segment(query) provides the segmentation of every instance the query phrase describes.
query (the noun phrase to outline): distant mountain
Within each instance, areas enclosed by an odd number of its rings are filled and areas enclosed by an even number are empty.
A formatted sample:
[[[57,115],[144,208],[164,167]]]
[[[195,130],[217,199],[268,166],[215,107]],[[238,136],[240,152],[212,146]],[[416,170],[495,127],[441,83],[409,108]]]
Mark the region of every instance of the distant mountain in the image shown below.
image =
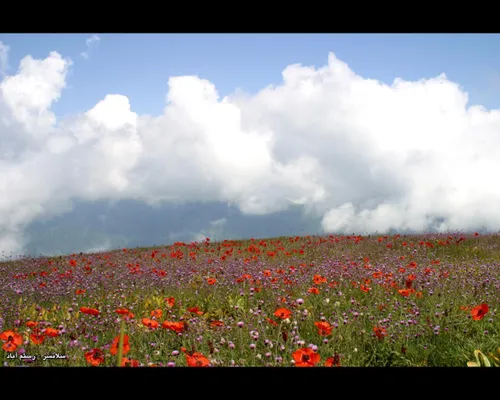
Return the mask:
[[[267,237],[321,233],[321,217],[305,214],[302,206],[294,206],[288,210],[268,215],[243,215],[237,207],[220,202],[198,203],[167,203],[151,206],[139,201],[130,200],[112,201],[103,200],[92,202],[74,201],[73,209],[68,213],[46,220],[38,220],[30,224],[25,230],[26,243],[23,254],[38,255],[57,255],[83,251],[105,250],[126,247],[150,246],[183,241],[188,242],[208,236],[214,239],[240,239],[254,237]]]

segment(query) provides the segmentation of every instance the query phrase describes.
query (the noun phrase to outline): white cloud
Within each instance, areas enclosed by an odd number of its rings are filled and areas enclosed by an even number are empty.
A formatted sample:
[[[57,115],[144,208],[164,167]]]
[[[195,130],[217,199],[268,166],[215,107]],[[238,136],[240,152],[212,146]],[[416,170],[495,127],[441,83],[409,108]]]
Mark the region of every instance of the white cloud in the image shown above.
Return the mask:
[[[61,97],[71,62],[53,51],[44,61],[25,56],[16,75],[7,77],[0,82],[0,250],[18,251],[23,247],[23,227],[36,218],[66,211],[74,198],[86,200],[132,198],[152,204],[161,201],[222,201],[237,205],[245,213],[264,214],[282,210],[294,204],[301,204],[324,215],[323,226],[326,231],[369,233],[374,232],[484,229],[497,230],[500,223],[500,186],[495,184],[500,162],[496,149],[500,148],[500,111],[468,105],[467,93],[444,75],[412,82],[396,79],[390,86],[357,75],[331,53],[327,65],[318,69],[297,65],[288,66],[283,72],[283,84],[270,86],[251,96],[243,94],[220,98],[213,84],[195,76],[171,77],[163,115],[156,117],[138,115],[132,111],[128,97],[111,93],[84,114],[58,122],[50,106]]]
[[[99,45],[101,38],[97,35],[92,35],[92,36],[86,39],[85,42],[86,46],[86,50],[80,53],[80,56],[85,59],[89,59],[91,52],[91,50]]]
[[[104,252],[112,249],[112,244],[109,240],[105,240],[104,243],[100,244],[101,245],[91,247],[85,250],[84,253],[95,253]]]
[[[92,36],[86,39],[86,44],[89,48],[93,45],[98,43],[101,40],[100,37],[96,35],[92,35]]]
[[[213,226],[220,226],[226,224],[227,220],[226,218],[222,218],[212,221],[210,221],[210,224]]]
[[[6,45],[1,41],[0,42],[0,77],[4,77],[6,75],[8,67],[8,55],[10,47]]]

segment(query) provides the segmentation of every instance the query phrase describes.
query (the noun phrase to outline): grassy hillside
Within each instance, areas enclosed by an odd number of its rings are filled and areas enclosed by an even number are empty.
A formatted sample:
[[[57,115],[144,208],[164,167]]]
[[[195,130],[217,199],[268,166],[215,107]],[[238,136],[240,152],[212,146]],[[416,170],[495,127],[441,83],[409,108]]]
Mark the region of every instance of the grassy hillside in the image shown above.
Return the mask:
[[[500,301],[500,235],[445,234],[412,236],[312,236],[195,243],[149,248],[123,249],[104,253],[78,254],[48,258],[27,258],[0,263],[0,329],[3,346],[0,355],[5,366],[24,364],[36,366],[114,365],[167,366],[203,365],[282,366],[466,366],[476,348],[488,354],[500,346],[500,325],[497,314]]]

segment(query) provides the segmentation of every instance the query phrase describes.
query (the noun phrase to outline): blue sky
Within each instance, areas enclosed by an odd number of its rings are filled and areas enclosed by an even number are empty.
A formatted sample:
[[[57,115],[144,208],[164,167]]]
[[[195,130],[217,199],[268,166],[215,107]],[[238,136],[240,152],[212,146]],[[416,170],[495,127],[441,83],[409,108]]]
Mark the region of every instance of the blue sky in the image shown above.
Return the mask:
[[[153,244],[216,235],[220,238],[326,233],[359,234],[397,232],[496,231],[500,225],[500,187],[496,184],[500,167],[500,35],[360,34],[222,34],[146,35],[100,34],[89,47],[90,34],[0,35],[0,254],[41,248],[50,253]],[[225,98],[239,89],[248,95]]]
[[[0,35],[0,40],[11,46],[9,63],[13,69],[27,53],[37,58],[44,58],[53,50],[75,61],[64,94],[64,100],[54,105],[53,110],[60,116],[88,110],[110,92],[128,96],[135,111],[141,114],[159,115],[162,111],[167,90],[167,81],[170,76],[195,74],[214,83],[222,96],[232,93],[237,88],[253,93],[268,85],[281,83],[281,71],[288,65],[296,63],[319,66],[326,64],[328,53],[332,51],[362,77],[376,79],[389,84],[398,76],[408,81],[434,77],[445,71],[449,80],[460,83],[469,94],[471,103],[478,103],[490,108],[500,108],[500,51],[500,35],[496,34],[240,34],[101,34],[99,46],[92,49],[90,58],[86,61],[78,55],[86,49],[85,40],[89,34],[47,34],[43,35],[20,34],[16,35]]]

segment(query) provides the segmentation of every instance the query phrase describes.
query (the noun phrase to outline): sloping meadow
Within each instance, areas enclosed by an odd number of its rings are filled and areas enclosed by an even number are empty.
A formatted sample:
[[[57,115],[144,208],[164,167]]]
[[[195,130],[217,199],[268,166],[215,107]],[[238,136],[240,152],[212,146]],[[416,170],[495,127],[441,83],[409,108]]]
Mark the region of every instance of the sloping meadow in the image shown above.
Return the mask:
[[[308,236],[239,241],[180,243],[157,248],[125,249],[104,253],[80,254],[51,258],[25,258],[0,264],[0,357],[3,366],[297,366],[466,366],[474,357],[474,349],[487,354],[500,347],[500,326],[497,314],[500,301],[500,236],[473,233],[411,236]]]

